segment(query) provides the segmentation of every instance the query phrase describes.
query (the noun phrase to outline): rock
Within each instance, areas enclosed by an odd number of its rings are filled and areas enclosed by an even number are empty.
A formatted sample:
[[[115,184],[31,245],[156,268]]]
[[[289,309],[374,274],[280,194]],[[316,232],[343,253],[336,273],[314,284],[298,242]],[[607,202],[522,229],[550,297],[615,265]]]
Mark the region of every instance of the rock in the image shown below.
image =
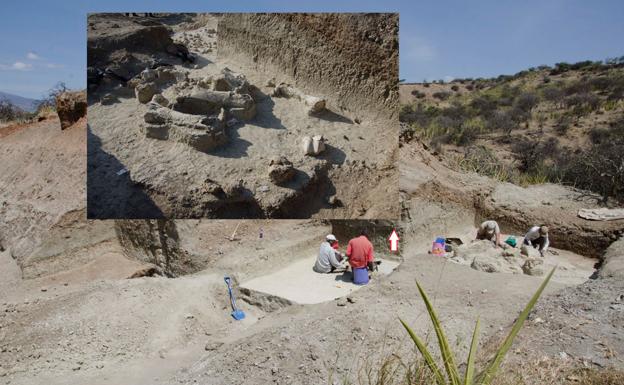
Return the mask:
[[[205,350],[208,351],[212,351],[216,350],[223,345],[223,342],[210,342],[205,345]]]
[[[501,272],[501,266],[500,261],[498,258],[487,255],[483,255],[481,256],[476,256],[473,261],[471,265],[473,269],[485,272],[493,273],[494,272]]]
[[[541,258],[539,251],[532,246],[522,243],[520,250],[521,255],[523,255],[529,258]]]
[[[228,91],[220,91],[202,90],[194,92],[190,95],[177,97],[173,109],[180,112],[199,115],[209,115],[216,114],[223,108],[232,116],[240,120],[250,120],[256,115],[256,106],[251,96],[247,94],[239,94]]]
[[[155,83],[141,83],[136,86],[135,91],[135,95],[139,102],[144,104],[150,102],[152,98],[158,91]]]
[[[325,151],[325,140],[322,135],[317,135],[312,137],[312,142],[313,152],[316,156],[317,155]]]
[[[280,83],[273,91],[272,96],[277,97],[294,98],[300,100],[306,106],[307,114],[310,115],[323,111],[326,107],[326,100],[315,96],[307,95],[298,89],[288,84],[284,83]]]
[[[540,276],[544,275],[543,265],[544,261],[540,258],[528,258],[522,266],[522,270],[525,274],[533,276]]]
[[[338,206],[342,203],[341,202],[335,195],[333,195],[328,198],[328,203],[333,206]]]
[[[605,252],[602,264],[598,273],[598,276],[602,278],[612,277],[617,278],[624,278],[624,237],[611,244]]]
[[[145,69],[145,70],[141,72],[140,76],[144,83],[156,81],[157,75],[156,71],[148,68]]]
[[[270,180],[274,183],[279,185],[287,182],[294,178],[296,171],[293,166],[292,162],[290,162],[287,158],[283,157],[278,157],[271,160],[269,164],[269,169],[268,171]]]
[[[269,78],[265,84],[266,87],[273,87],[271,88],[275,87],[275,78],[271,78],[270,80]]]
[[[225,67],[218,76],[214,78],[212,84],[213,90],[218,91],[232,91],[238,94],[249,94],[249,89],[250,85],[244,75],[239,73],[236,73]]]
[[[318,155],[323,152],[326,148],[325,144],[325,140],[322,135],[317,135],[312,137],[306,136],[302,138],[302,148],[305,155]]]
[[[207,152],[221,145],[225,144],[228,140],[222,122],[215,116],[206,116],[186,114],[165,108],[158,104],[150,102],[148,106],[148,110],[144,115],[144,119],[147,124],[145,127],[145,137],[162,140],[173,140],[190,145],[200,151]]]
[[[153,102],[164,107],[168,107],[169,105],[170,104],[168,99],[161,94],[159,93],[155,93],[157,94],[154,94],[151,100]]]
[[[56,108],[60,121],[62,130],[72,125],[82,117],[86,115],[87,109],[87,100],[85,91],[77,91],[73,92],[67,91],[56,96]]]
[[[100,101],[102,105],[110,105],[116,102],[117,102],[118,99],[113,95],[109,93],[103,95]]]
[[[213,88],[212,87],[213,80],[212,77],[204,77],[198,81],[198,86],[202,88],[209,89]]]
[[[302,148],[305,155],[313,155],[313,142],[311,137],[307,136],[304,136],[302,140]]]
[[[243,201],[247,200],[248,196],[247,190],[244,186],[243,180],[239,180],[233,182],[227,183],[224,187],[223,185],[223,190],[229,200],[236,201]]]
[[[266,185],[264,185],[260,186],[257,190],[257,191],[262,192],[267,192],[271,189],[268,188],[270,187]]]

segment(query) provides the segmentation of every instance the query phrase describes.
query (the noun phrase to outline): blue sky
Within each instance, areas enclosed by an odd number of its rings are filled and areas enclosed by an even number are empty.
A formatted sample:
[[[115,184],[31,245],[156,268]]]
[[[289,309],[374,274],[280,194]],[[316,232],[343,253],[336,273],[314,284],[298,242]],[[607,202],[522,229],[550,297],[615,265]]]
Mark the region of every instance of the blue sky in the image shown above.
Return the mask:
[[[487,77],[513,73],[534,66],[562,61],[599,60],[609,57],[624,55],[622,40],[624,33],[624,1],[614,0],[595,1],[567,0],[517,1],[495,0],[415,1],[299,1],[147,1],[95,1],[81,0],[65,1],[21,0],[3,4],[0,25],[0,90],[28,97],[39,97],[58,82],[63,81],[71,88],[85,88],[86,46],[86,13],[106,11],[185,11],[189,12],[232,11],[244,12],[265,11],[374,11],[397,12],[401,14],[400,37],[400,77],[410,81],[417,81],[461,77]]]

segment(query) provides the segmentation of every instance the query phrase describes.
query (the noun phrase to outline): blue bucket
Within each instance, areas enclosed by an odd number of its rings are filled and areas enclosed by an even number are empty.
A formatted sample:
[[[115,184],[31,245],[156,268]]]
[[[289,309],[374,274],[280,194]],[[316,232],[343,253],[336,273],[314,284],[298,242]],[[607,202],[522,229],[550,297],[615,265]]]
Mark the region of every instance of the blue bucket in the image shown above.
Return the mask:
[[[369,281],[368,269],[366,267],[362,268],[353,268],[353,283],[359,285],[364,285],[368,283]]]

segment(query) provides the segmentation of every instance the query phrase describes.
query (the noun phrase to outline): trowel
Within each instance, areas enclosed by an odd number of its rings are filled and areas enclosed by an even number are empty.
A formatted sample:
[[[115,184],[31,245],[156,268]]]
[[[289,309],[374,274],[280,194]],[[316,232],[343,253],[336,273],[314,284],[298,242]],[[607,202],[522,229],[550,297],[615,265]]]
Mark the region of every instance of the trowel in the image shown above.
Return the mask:
[[[241,320],[245,318],[245,313],[237,308],[235,298],[233,292],[232,293],[231,279],[229,276],[225,276],[224,279],[225,283],[227,284],[232,310],[231,316],[236,320]]]

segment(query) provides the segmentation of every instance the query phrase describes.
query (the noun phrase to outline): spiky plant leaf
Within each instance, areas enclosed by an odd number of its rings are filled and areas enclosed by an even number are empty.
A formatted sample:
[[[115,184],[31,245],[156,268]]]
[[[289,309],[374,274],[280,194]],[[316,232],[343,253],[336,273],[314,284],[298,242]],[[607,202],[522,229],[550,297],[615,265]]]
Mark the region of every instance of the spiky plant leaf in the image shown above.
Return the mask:
[[[448,341],[445,335],[440,322],[431,303],[426,294],[418,282],[416,282],[419,291],[424,301],[429,315],[433,324],[438,340],[440,351],[447,374],[451,385],[460,385],[460,380],[452,351],[449,346]]]
[[[492,380],[495,374],[499,368],[506,354],[511,347],[516,336],[521,329],[530,312],[536,303],[555,271],[556,267],[551,270],[551,271],[528,303],[516,321],[507,337],[490,362],[479,376],[478,383],[480,385],[488,385]]]
[[[478,335],[480,324],[479,318],[477,318],[475,328],[473,333],[471,345],[470,350],[468,355],[466,371],[464,381],[464,385],[472,385],[474,376],[474,368],[475,364],[476,350],[478,346]]]
[[[432,356],[426,346],[407,324],[400,318],[400,321],[414,342],[419,351],[423,357],[427,366],[434,375],[435,378],[438,385],[445,385],[445,381],[444,377],[442,373],[436,364]]]

